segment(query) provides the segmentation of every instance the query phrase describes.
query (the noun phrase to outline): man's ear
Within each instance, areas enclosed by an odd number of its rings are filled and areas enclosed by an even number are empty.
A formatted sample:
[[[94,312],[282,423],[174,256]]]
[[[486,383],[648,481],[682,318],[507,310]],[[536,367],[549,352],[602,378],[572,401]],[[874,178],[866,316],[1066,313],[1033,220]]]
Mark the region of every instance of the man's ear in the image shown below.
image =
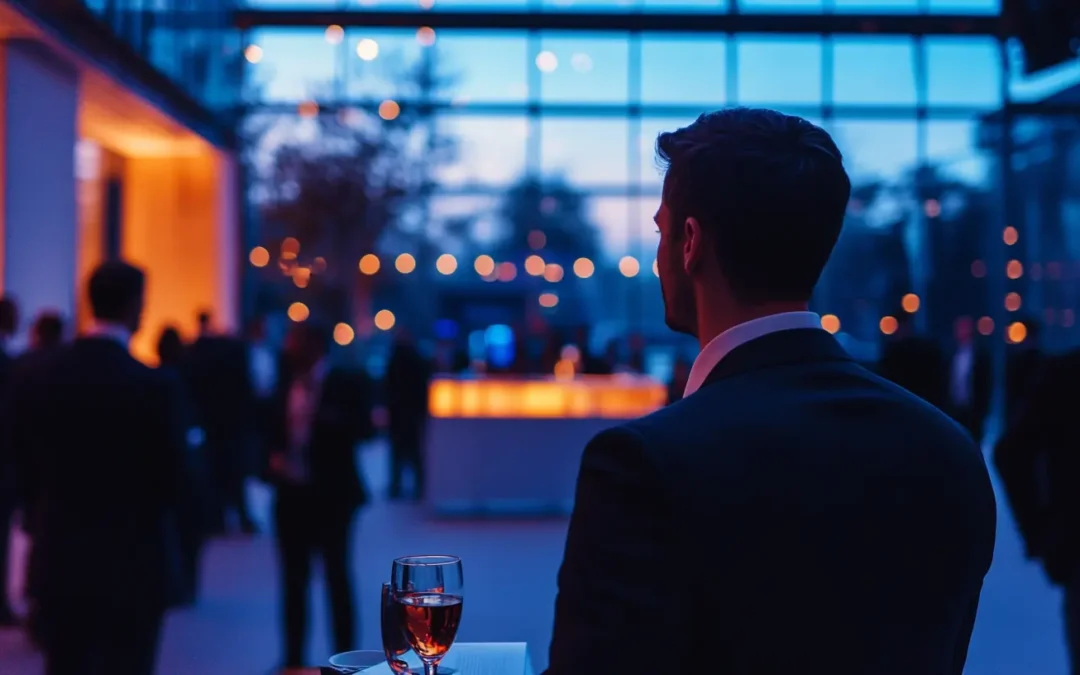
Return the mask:
[[[703,232],[697,219],[689,216],[684,222],[683,227],[683,248],[684,270],[688,273],[692,272],[700,265],[704,251]]]

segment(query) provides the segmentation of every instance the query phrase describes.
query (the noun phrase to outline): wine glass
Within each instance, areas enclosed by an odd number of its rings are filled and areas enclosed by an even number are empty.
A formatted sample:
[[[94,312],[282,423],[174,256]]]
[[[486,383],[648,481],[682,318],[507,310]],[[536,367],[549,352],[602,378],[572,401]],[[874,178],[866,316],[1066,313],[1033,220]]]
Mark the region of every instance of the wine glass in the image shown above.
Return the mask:
[[[461,619],[463,604],[463,573],[460,557],[445,555],[424,555],[398,558],[393,562],[391,588],[398,616],[397,624],[424,665],[424,675],[437,675],[439,663],[453,644]]]
[[[382,585],[381,620],[382,643],[386,662],[387,662],[394,675],[405,675],[410,672],[408,664],[404,661],[404,657],[411,648],[400,623],[399,613],[395,602],[391,584],[385,581]]]

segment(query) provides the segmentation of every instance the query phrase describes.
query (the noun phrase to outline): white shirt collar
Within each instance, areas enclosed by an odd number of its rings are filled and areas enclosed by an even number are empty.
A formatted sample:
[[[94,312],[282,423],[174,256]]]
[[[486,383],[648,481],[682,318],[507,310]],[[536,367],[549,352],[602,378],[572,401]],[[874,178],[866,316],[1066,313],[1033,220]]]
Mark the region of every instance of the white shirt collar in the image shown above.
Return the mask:
[[[132,335],[131,331],[119,324],[107,322],[95,322],[92,326],[89,332],[90,336],[114,340],[119,343],[128,350]]]
[[[755,319],[734,326],[712,339],[701,351],[694,362],[683,394],[684,398],[696,392],[723,358],[739,346],[771,333],[788,330],[814,328],[821,329],[821,320],[818,314],[807,311],[803,312],[785,312]]]

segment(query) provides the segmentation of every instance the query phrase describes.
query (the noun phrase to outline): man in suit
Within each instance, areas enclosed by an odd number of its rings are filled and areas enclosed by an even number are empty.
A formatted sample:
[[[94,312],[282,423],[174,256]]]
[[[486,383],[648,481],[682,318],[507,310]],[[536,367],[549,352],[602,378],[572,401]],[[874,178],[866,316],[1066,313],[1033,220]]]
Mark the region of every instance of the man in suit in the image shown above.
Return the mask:
[[[995,500],[983,458],[965,431],[929,404],[857,365],[806,307],[840,232],[851,187],[839,151],[827,132],[800,118],[759,109],[731,109],[703,115],[688,127],[658,136],[658,155],[668,169],[656,221],[659,231],[658,266],[668,326],[696,337],[702,346],[681,401],[596,435],[584,450],[559,583],[549,675],[702,670],[714,673],[766,675],[827,672],[833,675],[961,675],[984,575],[990,566],[995,534]]]
[[[995,447],[993,458],[1029,559],[1040,561],[1051,583],[1062,588],[1065,636],[1074,674],[1080,672],[1080,455],[1075,451],[1080,444],[1080,422],[1076,419],[1080,406],[1080,351],[1074,351],[1050,358],[1027,393],[1027,399],[1012,418]]]
[[[946,410],[948,403],[948,383],[945,373],[945,357],[938,345],[933,341],[914,333],[912,316],[905,312],[897,312],[898,330],[885,344],[878,367],[878,373],[886,379],[900,386],[942,410]]]
[[[428,407],[431,366],[417,348],[411,336],[403,330],[395,337],[384,379],[387,411],[389,416],[389,433],[391,449],[390,499],[401,499],[403,476],[406,466],[412,469],[414,485],[413,498],[420,499],[424,496],[425,476],[423,450],[429,411]]]
[[[10,529],[14,514],[19,505],[23,479],[19,475],[15,450],[9,434],[0,435],[0,628],[17,626],[20,622],[8,603],[7,590],[9,575],[9,553]],[[7,409],[14,389],[13,381],[14,360],[8,350],[8,343],[17,330],[18,322],[18,307],[11,297],[1,297],[0,302],[0,409]]]
[[[304,666],[304,650],[308,622],[308,600],[312,566],[315,556],[321,554],[333,621],[333,645],[337,653],[353,649],[356,636],[353,588],[350,577],[351,530],[356,510],[368,501],[368,494],[360,476],[356,460],[356,444],[373,435],[371,386],[364,374],[331,367],[327,361],[331,332],[313,321],[295,326],[286,343],[287,368],[281,371],[274,419],[278,422],[271,433],[270,477],[277,487],[275,518],[277,542],[282,578],[282,614],[285,650],[283,666],[288,669]]]
[[[255,431],[256,401],[251,379],[249,350],[245,341],[226,335],[215,334],[211,329],[210,313],[202,312],[198,315],[199,335],[189,350],[188,361],[189,387],[196,414],[205,434],[205,453],[210,466],[213,485],[215,530],[220,534],[227,532],[226,517],[228,511],[236,511],[240,531],[245,534],[255,534],[256,528],[250,515],[245,492],[246,480],[255,467]]]
[[[989,413],[992,391],[991,373],[992,369],[990,357],[976,342],[974,320],[969,316],[960,316],[954,322],[954,334],[955,344],[948,362],[948,387],[947,412],[971,433],[976,442],[981,445],[984,433],[986,419]]]
[[[115,260],[101,265],[89,279],[89,297],[95,323],[90,333],[59,353],[14,402],[14,433],[32,461],[35,518],[31,568],[48,675],[153,674],[163,614],[177,588],[178,563],[173,516],[184,463],[185,431],[179,421],[176,382],[139,362],[129,354],[128,342],[141,323],[145,280],[142,270]]]

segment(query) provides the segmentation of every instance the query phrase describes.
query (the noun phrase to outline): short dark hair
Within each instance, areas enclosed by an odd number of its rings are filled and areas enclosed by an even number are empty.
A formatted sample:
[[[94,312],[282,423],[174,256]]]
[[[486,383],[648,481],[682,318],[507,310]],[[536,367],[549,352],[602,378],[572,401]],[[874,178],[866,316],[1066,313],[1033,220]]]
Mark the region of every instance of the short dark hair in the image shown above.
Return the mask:
[[[94,318],[103,321],[123,321],[128,319],[132,310],[142,298],[145,290],[145,275],[143,271],[132,265],[122,261],[108,261],[98,266],[92,274],[89,281],[89,298]]]
[[[56,312],[48,311],[39,314],[33,326],[33,332],[37,339],[39,344],[44,347],[53,347],[59,345],[62,341],[63,337],[64,323],[62,317]]]
[[[18,323],[18,306],[14,299],[9,296],[0,297],[0,334],[12,334],[17,331]]]
[[[808,301],[842,229],[851,187],[839,149],[826,131],[801,118],[766,109],[732,108],[704,114],[689,126],[659,135],[655,144],[659,164],[666,169],[663,199],[676,223],[675,236],[681,236],[681,223],[693,216],[714,239],[720,268],[738,301],[753,305],[771,301]]]

